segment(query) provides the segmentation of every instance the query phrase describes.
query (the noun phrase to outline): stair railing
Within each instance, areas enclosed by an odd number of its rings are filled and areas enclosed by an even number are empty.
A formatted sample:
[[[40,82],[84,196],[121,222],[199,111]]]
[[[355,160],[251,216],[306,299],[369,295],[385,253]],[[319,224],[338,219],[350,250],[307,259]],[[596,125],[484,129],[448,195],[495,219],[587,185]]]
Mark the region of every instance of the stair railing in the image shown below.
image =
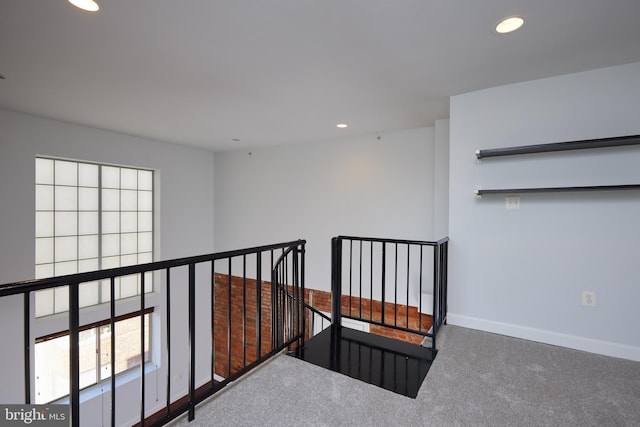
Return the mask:
[[[24,382],[17,392],[14,403],[32,404],[34,399],[33,375],[34,357],[32,330],[34,292],[68,286],[68,327],[69,343],[69,395],[62,402],[70,405],[70,426],[108,423],[112,426],[123,423],[119,402],[140,402],[138,425],[163,425],[187,412],[189,420],[195,419],[196,405],[269,358],[290,346],[304,342],[305,321],[304,290],[304,266],[305,240],[284,243],[90,272],[0,285],[0,299],[22,296],[22,342],[8,342],[1,336],[6,347],[22,349],[23,366],[14,368],[24,370]],[[101,324],[110,325],[110,343],[116,342],[115,331],[116,313],[126,304],[140,314],[140,347],[144,353],[145,333],[145,317],[154,301],[159,308],[153,321],[161,321],[161,356],[156,364],[154,399],[150,398],[148,364],[139,363],[139,392],[116,399],[119,391],[115,373],[101,385],[111,397],[111,420],[98,422],[100,415],[81,409],[79,333],[87,322],[87,309],[95,314],[95,309],[80,308],[80,292],[84,283],[97,282],[108,286],[112,296],[118,280],[127,276],[137,276],[139,289],[145,290],[145,280],[153,282],[154,292],[133,297],[124,302],[113,299],[99,307],[106,315]],[[174,385],[184,370],[188,376],[186,392]],[[118,349],[112,344],[110,354],[113,373]],[[270,274],[273,283],[262,280]],[[161,383],[167,388],[161,392]]]
[[[434,242],[428,241],[342,236],[332,238],[332,322],[341,326],[343,317],[369,323],[369,324],[424,336],[431,339],[431,346],[435,353],[436,337],[439,327],[446,322],[447,302],[448,237]]]

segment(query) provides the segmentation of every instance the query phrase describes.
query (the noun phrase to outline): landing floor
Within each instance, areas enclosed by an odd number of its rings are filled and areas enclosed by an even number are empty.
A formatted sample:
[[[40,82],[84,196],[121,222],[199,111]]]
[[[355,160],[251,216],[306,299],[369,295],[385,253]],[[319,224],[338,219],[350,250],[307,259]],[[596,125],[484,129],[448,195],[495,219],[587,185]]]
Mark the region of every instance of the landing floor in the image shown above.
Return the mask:
[[[573,426],[588,427],[640,425],[640,362],[601,356],[449,325],[444,325],[438,335],[438,354],[416,398],[412,399],[288,356],[278,355],[197,407],[195,420],[189,424],[185,415],[171,425],[188,427],[239,426],[279,427],[285,425],[300,427],[367,426],[401,425],[408,426]]]
[[[376,335],[338,326],[331,326],[305,343],[304,347],[298,349],[290,355],[311,363],[405,396],[415,398],[432,363],[435,354],[431,349]]]

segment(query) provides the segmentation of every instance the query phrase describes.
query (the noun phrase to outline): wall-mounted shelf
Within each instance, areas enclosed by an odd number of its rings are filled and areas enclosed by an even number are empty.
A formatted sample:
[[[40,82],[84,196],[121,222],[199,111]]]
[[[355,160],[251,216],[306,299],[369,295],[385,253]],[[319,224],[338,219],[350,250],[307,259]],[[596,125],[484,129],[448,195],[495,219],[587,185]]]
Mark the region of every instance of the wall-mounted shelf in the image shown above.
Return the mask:
[[[513,189],[483,189],[479,188],[475,190],[475,194],[479,197],[487,195],[512,194],[541,193],[573,192],[596,191],[607,191],[630,190],[640,190],[640,184],[628,184],[624,185],[613,185],[591,186],[558,187],[523,188]]]
[[[601,148],[621,146],[640,145],[640,135],[625,136],[586,140],[555,143],[521,146],[491,149],[487,149],[477,150],[475,153],[478,160],[489,157],[493,157],[552,152],[585,149]]]

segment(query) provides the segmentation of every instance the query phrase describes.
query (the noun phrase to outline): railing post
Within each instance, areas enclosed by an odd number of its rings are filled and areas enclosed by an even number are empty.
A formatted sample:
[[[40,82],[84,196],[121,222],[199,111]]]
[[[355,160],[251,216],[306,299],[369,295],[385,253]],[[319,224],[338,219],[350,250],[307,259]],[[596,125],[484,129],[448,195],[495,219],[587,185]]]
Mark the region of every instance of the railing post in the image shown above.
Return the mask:
[[[166,395],[166,416],[169,417],[171,413],[170,407],[171,401],[171,277],[170,268],[166,268],[166,302],[165,300],[166,308],[165,324],[166,330],[166,340],[165,344],[166,354]],[[111,426],[115,427],[115,425]]]
[[[386,301],[386,242],[382,242],[382,247],[381,264],[382,268],[381,277],[381,323],[385,324]]]
[[[140,286],[141,290],[140,295],[140,326],[141,330],[140,339],[141,358],[140,369],[140,426],[144,427],[145,423],[145,330],[145,272],[140,275]]]
[[[256,281],[256,347],[256,361],[261,357],[262,339],[262,252],[258,252],[256,255],[256,272],[257,276]]]
[[[301,297],[300,306],[301,326],[302,340],[301,347],[303,347],[305,342],[306,330],[306,321],[305,298],[305,246],[306,245],[302,244],[300,250],[300,279]]]
[[[299,292],[300,288],[299,273],[299,250],[298,246],[294,246],[292,253],[292,291],[293,297],[291,310],[292,320],[292,335],[297,337],[297,341],[296,348],[300,346],[300,315],[301,311],[299,309],[300,294]]]
[[[30,373],[31,371],[31,349],[30,326],[30,292],[25,292],[23,295],[23,312],[24,344],[24,382],[25,404],[31,404],[31,377]]]
[[[277,312],[276,283],[277,281],[277,269],[275,269],[274,258],[274,253],[273,248],[270,252],[271,280],[271,290],[270,294],[271,300],[271,345],[270,350],[274,350],[277,346],[276,337],[277,330],[276,332],[277,322],[276,323]]]
[[[195,418],[195,355],[196,351],[195,334],[195,266],[192,262],[189,266],[189,284],[188,298],[189,306],[188,319],[190,360],[189,369],[189,401],[188,420],[192,422]]]
[[[116,423],[116,366],[116,358],[115,353],[116,349],[115,326],[115,281],[115,277],[113,276],[109,278],[110,286],[110,319],[109,323],[110,327],[110,364],[111,370],[110,374],[111,394],[111,427],[115,427]]]
[[[433,259],[433,302],[432,309],[433,313],[432,322],[432,331],[433,335],[432,340],[432,350],[436,352],[436,338],[440,323],[440,300],[441,302],[440,294],[441,290],[440,269],[440,261],[441,247],[440,243],[437,243],[434,248]]]
[[[332,280],[331,284],[332,300],[332,324],[340,326],[341,324],[341,315],[342,279],[342,240],[338,237],[334,237],[332,240]]]
[[[70,392],[71,414],[71,425],[74,427],[80,427],[80,422],[79,417],[80,413],[79,388],[79,292],[79,283],[73,283],[69,285],[69,321],[70,365]]]

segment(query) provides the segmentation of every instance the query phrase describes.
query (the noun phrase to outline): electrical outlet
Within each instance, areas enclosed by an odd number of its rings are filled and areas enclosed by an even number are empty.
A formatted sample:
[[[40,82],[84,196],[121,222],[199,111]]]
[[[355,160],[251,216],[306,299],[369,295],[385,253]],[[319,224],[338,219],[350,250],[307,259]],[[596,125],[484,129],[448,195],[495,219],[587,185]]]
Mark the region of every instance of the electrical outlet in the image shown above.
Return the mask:
[[[596,306],[596,293],[592,291],[582,291],[582,304],[583,306],[594,307]]]
[[[505,197],[505,208],[508,210],[519,210],[520,208],[520,197],[518,196],[507,196],[509,197]]]

